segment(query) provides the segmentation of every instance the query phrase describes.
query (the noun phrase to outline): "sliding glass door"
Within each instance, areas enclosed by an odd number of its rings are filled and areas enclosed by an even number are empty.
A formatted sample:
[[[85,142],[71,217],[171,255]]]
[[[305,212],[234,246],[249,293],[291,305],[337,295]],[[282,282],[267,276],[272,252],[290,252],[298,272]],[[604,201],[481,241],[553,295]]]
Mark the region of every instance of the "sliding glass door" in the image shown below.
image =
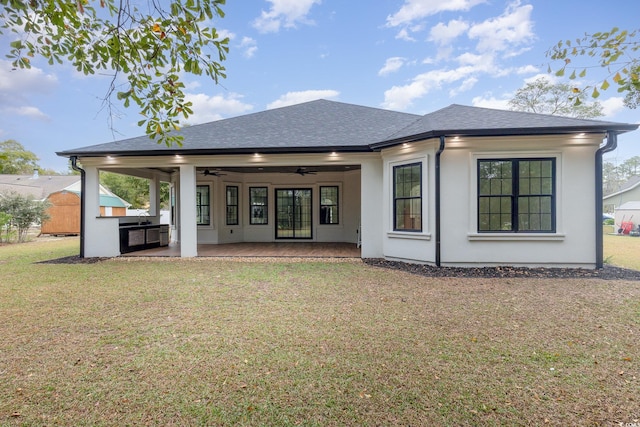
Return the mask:
[[[276,207],[276,239],[312,239],[312,189],[275,189]]]

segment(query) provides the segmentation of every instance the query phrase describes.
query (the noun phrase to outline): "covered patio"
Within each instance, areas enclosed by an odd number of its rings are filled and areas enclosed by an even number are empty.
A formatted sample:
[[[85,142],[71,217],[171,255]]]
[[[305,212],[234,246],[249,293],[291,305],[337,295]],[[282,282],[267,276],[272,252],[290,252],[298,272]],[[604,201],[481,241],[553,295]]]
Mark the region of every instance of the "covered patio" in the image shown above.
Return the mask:
[[[361,250],[356,243],[330,242],[244,242],[240,243],[214,244],[197,244],[197,257],[269,257],[324,258],[361,258]],[[121,256],[125,257],[181,257],[180,243],[173,243],[168,246],[127,253]]]

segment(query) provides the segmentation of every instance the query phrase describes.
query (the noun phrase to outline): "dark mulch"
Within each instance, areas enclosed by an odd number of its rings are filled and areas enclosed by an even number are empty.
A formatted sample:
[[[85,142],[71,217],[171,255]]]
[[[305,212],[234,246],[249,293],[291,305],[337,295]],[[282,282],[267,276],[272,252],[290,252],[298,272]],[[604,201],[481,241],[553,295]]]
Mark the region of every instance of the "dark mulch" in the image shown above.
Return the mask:
[[[506,266],[500,267],[437,267],[429,265],[415,264],[379,259],[365,259],[364,262],[369,265],[378,267],[405,271],[411,273],[428,277],[454,277],[477,278],[589,278],[609,280],[627,280],[640,281],[640,271],[606,265],[603,269],[596,270],[573,268],[542,268],[510,267]]]
[[[83,258],[77,255],[73,255],[75,256],[71,256],[49,260],[41,261],[37,264],[93,264],[110,258],[98,257]]]

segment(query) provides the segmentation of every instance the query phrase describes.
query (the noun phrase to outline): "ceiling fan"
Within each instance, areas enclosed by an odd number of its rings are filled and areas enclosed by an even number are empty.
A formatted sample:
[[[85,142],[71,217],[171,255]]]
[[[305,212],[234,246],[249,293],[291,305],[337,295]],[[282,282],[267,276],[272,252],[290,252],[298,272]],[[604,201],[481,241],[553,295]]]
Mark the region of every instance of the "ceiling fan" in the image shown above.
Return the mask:
[[[210,171],[209,169],[205,169],[203,172],[203,175],[206,176],[215,176],[217,177],[226,175],[226,174],[216,171]]]
[[[298,174],[302,176],[309,174],[310,175],[314,175],[318,172],[316,171],[307,170],[307,168],[303,167],[298,167],[294,173]]]

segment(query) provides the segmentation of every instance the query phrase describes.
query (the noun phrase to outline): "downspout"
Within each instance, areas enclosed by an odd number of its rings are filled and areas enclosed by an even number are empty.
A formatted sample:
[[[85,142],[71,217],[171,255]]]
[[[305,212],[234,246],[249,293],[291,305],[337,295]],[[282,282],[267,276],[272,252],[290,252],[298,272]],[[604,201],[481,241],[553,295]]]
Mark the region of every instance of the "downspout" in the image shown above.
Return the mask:
[[[595,201],[596,205],[595,210],[596,219],[595,223],[596,251],[596,269],[602,269],[604,264],[603,259],[603,231],[602,227],[603,209],[603,154],[613,151],[617,148],[617,133],[611,131],[607,131],[607,143],[596,151],[595,160],[595,184],[596,188]]]
[[[85,196],[86,186],[85,171],[77,165],[77,156],[70,156],[71,164],[72,169],[79,172],[81,176],[81,183],[80,206],[80,255],[79,253],[80,258],[84,258],[84,249],[85,245],[84,241],[85,233]]]
[[[445,148],[445,137],[443,134],[440,138],[440,145],[435,157],[435,263],[437,267],[441,267],[441,200],[440,167],[441,163],[440,159],[441,155]]]

